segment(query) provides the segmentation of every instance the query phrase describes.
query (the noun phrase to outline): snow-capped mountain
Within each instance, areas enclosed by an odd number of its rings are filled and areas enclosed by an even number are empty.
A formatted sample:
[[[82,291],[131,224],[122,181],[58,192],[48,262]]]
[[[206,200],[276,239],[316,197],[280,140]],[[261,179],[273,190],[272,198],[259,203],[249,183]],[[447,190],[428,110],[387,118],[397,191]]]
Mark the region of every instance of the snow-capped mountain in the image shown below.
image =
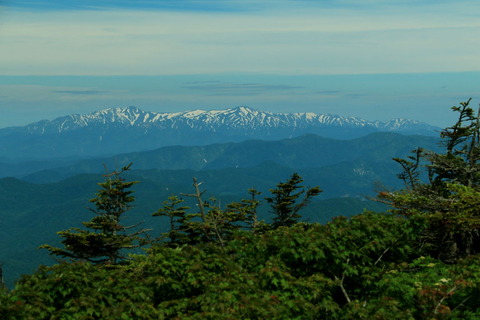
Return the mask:
[[[379,121],[371,122],[353,117],[342,117],[337,115],[308,113],[273,113],[260,111],[246,107],[240,107],[223,110],[212,110],[208,111],[198,110],[174,113],[163,113],[147,112],[135,107],[125,107],[123,108],[111,108],[84,115],[77,114],[63,117],[50,121],[44,120],[26,126],[27,131],[32,134],[46,134],[67,132],[87,127],[100,125],[106,127],[112,126],[173,129],[178,129],[186,127],[197,130],[215,131],[223,127],[239,130],[264,130],[268,128],[284,128],[299,129],[325,126],[352,128],[368,128],[385,131],[402,131],[409,130],[427,133],[434,128],[426,124],[406,119],[396,119],[388,121]]]
[[[5,158],[23,158],[27,157],[38,158],[84,156],[93,156],[133,151],[148,150],[170,145],[204,145],[213,143],[236,142],[248,139],[259,139],[268,140],[281,139],[311,133],[333,138],[346,139],[358,137],[372,132],[387,131],[409,134],[433,135],[437,128],[411,120],[399,119],[372,122],[353,117],[308,113],[273,113],[256,110],[246,107],[240,107],[223,110],[197,110],[174,113],[165,113],[147,112],[135,107],[125,107],[121,108],[111,108],[84,115],[77,114],[58,118],[50,121],[46,120],[33,123],[26,126],[0,129],[0,150]]]

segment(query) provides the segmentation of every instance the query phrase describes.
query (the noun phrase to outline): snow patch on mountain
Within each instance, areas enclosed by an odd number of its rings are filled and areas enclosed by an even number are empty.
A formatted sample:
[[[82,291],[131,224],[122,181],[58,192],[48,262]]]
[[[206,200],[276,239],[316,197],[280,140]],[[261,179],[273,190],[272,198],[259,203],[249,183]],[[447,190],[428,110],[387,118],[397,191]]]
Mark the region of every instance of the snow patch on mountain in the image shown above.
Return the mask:
[[[221,110],[211,110],[207,111],[198,109],[184,112],[168,113],[147,112],[135,107],[110,108],[83,115],[76,114],[55,119],[51,121],[44,120],[25,126],[30,134],[47,134],[68,132],[82,128],[101,125],[106,128],[113,126],[152,128],[175,129],[187,127],[193,129],[214,131],[227,127],[232,130],[263,130],[267,128],[286,128],[303,129],[311,127],[368,128],[384,131],[399,131],[416,127],[423,127],[427,130],[434,128],[426,124],[411,120],[403,119],[395,119],[387,121],[369,121],[354,117],[344,117],[330,114],[302,113],[275,113],[256,110],[245,106]]]

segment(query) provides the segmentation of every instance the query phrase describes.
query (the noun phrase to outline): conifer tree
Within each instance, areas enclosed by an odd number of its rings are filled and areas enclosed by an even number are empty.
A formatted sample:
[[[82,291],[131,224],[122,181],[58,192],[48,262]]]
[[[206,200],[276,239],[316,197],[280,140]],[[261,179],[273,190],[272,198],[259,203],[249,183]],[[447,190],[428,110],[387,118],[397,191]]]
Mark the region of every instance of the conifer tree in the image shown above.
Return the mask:
[[[191,208],[187,206],[181,206],[184,200],[175,195],[170,195],[167,200],[163,202],[163,206],[158,210],[151,216],[163,216],[168,218],[169,230],[168,232],[162,234],[161,240],[168,239],[166,245],[170,247],[176,247],[182,244],[188,243],[188,235],[184,232],[183,227],[185,224],[187,217],[187,211]]]
[[[216,198],[210,198],[207,202],[202,198],[206,190],[199,190],[202,182],[198,182],[196,178],[193,178],[193,186],[196,193],[188,194],[182,194],[182,196],[190,197],[196,199],[198,212],[184,214],[179,221],[180,225],[178,229],[185,234],[189,244],[193,244],[209,242],[214,242],[218,243],[223,247],[225,243],[231,236],[234,232],[240,228],[239,222],[243,219],[244,216],[235,211],[223,210],[216,203]]]
[[[253,188],[247,190],[250,197],[247,199],[243,199],[239,202],[233,202],[227,205],[227,212],[237,215],[237,220],[242,222],[243,226],[250,230],[254,233],[261,233],[264,231],[268,230],[270,226],[262,220],[258,220],[257,210],[261,202],[256,198],[262,193]]]
[[[0,263],[0,289],[4,288],[5,285],[3,273],[3,263]]]
[[[175,247],[185,244],[195,245],[195,244],[211,242],[217,243],[223,247],[233,234],[244,226],[255,230],[264,225],[256,219],[256,209],[259,203],[254,197],[260,193],[252,188],[249,191],[252,198],[248,200],[244,200],[240,203],[232,203],[228,204],[226,209],[222,209],[217,203],[216,198],[211,198],[207,201],[202,198],[206,191],[199,188],[203,184],[193,177],[193,185],[195,192],[190,194],[181,193],[182,197],[189,197],[195,199],[197,203],[195,211],[189,212],[190,207],[182,205],[183,199],[173,195],[163,202],[163,207],[153,214],[153,216],[163,216],[168,218],[170,229],[168,232],[162,234],[161,240],[167,239],[166,246]]]
[[[461,257],[480,252],[480,206],[480,145],[479,138],[480,134],[479,115],[469,106],[471,99],[458,105],[451,108],[457,115],[457,119],[454,125],[446,128],[441,131],[442,144],[445,148],[444,153],[439,153],[419,148],[413,151],[413,155],[408,157],[409,160],[394,158],[402,166],[403,172],[398,175],[405,183],[405,189],[395,192],[379,192],[379,198],[394,207],[393,212],[409,217],[421,218],[428,222],[429,230],[423,240],[429,244],[431,253],[436,255],[443,260],[449,262]],[[428,181],[424,182],[420,178],[422,168],[427,172],[423,175],[428,177]]]
[[[98,184],[100,188],[93,199],[89,201],[95,204],[95,208],[90,209],[95,215],[90,221],[81,223],[89,230],[84,230],[77,228],[73,228],[57,233],[63,238],[62,243],[65,248],[59,248],[48,245],[40,246],[49,250],[51,254],[59,256],[88,261],[98,264],[102,263],[107,264],[117,264],[125,258],[123,250],[139,247],[145,243],[145,239],[139,236],[147,230],[128,233],[128,230],[137,227],[138,225],[126,227],[121,224],[121,219],[126,212],[132,208],[131,204],[134,200],[133,191],[129,190],[138,181],[126,181],[121,176],[124,172],[130,169],[131,164],[119,170],[105,175],[105,181]]]
[[[277,184],[277,188],[269,190],[273,196],[265,198],[271,205],[272,211],[274,215],[272,226],[275,229],[281,226],[289,227],[296,223],[301,216],[298,212],[308,203],[311,198],[321,193],[322,191],[318,186],[306,190],[304,186],[300,185],[303,181],[302,177],[295,172],[286,182]],[[303,194],[303,199],[299,199]]]

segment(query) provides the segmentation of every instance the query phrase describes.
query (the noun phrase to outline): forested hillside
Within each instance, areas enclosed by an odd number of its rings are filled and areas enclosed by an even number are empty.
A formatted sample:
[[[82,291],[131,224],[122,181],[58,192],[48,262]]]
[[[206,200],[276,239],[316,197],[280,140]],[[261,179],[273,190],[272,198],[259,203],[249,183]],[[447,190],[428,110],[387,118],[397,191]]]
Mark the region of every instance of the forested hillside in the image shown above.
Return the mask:
[[[297,169],[318,168],[346,163],[353,165],[359,162],[382,162],[391,166],[390,158],[404,156],[413,149],[419,146],[436,150],[438,142],[437,138],[425,136],[408,136],[392,133],[376,133],[358,139],[346,140],[327,138],[311,134],[298,137],[274,141],[252,140],[236,143],[226,143],[203,146],[171,146],[149,151],[119,154],[114,156],[83,160],[79,160],[72,164],[63,166],[52,167],[52,163],[35,163],[32,168],[38,168],[43,165],[49,168],[32,171],[28,162],[24,166],[24,174],[18,166],[12,169],[10,176],[20,177],[25,180],[39,183],[56,182],[68,177],[82,173],[103,173],[105,164],[108,168],[113,168],[133,162],[135,170],[206,170],[252,168],[266,162],[273,162],[280,166]]]
[[[144,225],[132,225],[123,219],[135,203],[133,189],[141,184],[126,177],[131,165],[105,175],[91,201],[91,213],[79,227],[61,230],[55,243],[45,244],[42,249],[65,261],[23,277],[12,290],[3,290],[0,294],[0,314],[6,319],[343,319],[480,319],[480,283],[480,120],[469,104],[470,100],[453,109],[457,118],[454,124],[441,132],[443,150],[438,152],[418,147],[407,157],[393,159],[400,167],[398,178],[405,184],[399,191],[379,190],[377,201],[391,206],[387,213],[365,212],[348,217],[337,217],[324,224],[303,222],[301,217],[328,186],[307,186],[297,173],[271,187],[268,194],[261,194],[255,189],[249,189],[243,200],[223,204],[206,194],[201,181],[193,179],[193,187],[166,197],[150,219],[166,221],[167,229],[150,237]],[[260,199],[269,208],[267,220],[259,214]]]

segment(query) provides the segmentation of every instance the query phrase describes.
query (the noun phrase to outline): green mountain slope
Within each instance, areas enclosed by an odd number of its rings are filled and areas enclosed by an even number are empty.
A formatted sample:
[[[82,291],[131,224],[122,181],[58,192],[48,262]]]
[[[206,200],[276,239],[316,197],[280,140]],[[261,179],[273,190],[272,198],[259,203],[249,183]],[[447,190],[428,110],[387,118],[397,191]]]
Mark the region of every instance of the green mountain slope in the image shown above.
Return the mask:
[[[420,146],[432,149],[437,149],[438,139],[424,136],[407,136],[391,133],[377,133],[353,140],[338,140],[320,137],[315,135],[305,135],[300,137],[278,141],[266,141],[254,140],[238,143],[232,143],[193,147],[166,147],[151,151],[124,154],[106,158],[87,160],[81,161],[74,165],[27,175],[24,179],[32,182],[41,183],[58,181],[69,176],[81,173],[99,173],[104,172],[104,165],[113,170],[133,161],[136,170],[157,169],[180,170],[188,169],[195,170],[204,170],[228,168],[247,168],[256,166],[267,161],[271,161],[283,166],[291,168],[317,168],[329,165],[360,160],[367,161],[389,161],[394,157],[404,157],[412,150]]]

